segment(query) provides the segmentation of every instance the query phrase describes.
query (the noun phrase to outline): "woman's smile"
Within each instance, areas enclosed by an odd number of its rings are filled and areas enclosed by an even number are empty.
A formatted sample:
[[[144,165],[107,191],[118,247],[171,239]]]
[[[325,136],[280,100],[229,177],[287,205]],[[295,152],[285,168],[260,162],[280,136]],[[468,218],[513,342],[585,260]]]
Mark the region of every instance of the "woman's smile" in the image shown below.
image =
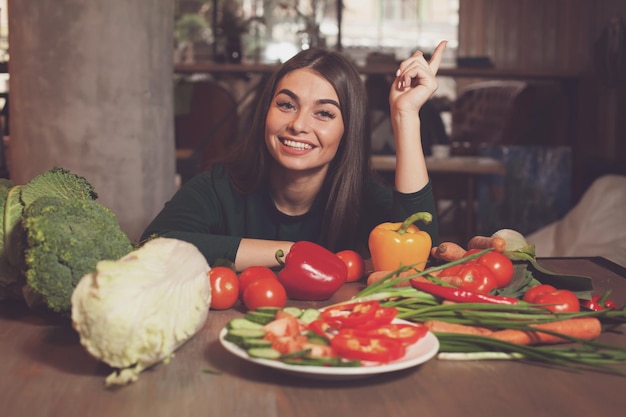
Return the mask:
[[[315,147],[309,143],[304,142],[300,141],[296,141],[291,139],[281,138],[279,138],[279,141],[288,148],[298,150],[311,150]]]

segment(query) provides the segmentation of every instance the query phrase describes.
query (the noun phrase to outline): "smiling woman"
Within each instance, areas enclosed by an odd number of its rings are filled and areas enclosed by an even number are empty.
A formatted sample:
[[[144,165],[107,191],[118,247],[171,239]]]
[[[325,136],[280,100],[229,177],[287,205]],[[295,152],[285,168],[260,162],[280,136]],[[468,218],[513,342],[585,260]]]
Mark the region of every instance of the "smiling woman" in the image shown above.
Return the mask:
[[[236,269],[242,270],[250,266],[279,266],[275,255],[279,249],[287,254],[295,241],[312,241],[334,252],[349,249],[366,255],[369,232],[378,224],[389,221],[401,221],[416,212],[436,213],[432,190],[426,169],[419,131],[419,110],[437,88],[436,74],[446,45],[442,42],[428,62],[420,51],[401,63],[390,93],[390,101],[397,153],[396,180],[394,190],[378,181],[369,168],[370,142],[367,121],[367,97],[364,84],[355,66],[340,53],[320,48],[313,48],[302,51],[286,62],[272,74],[260,96],[249,132],[231,151],[209,169],[187,182],[166,205],[144,232],[143,239],[156,235],[179,238],[195,243],[211,264],[222,257],[234,262]],[[424,228],[438,244],[437,221],[436,217]]]

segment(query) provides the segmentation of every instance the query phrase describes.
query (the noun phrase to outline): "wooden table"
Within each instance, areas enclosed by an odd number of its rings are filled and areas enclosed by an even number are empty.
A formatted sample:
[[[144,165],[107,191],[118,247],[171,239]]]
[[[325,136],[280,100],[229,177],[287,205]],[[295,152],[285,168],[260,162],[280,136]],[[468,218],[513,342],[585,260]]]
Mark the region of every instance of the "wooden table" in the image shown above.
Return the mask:
[[[446,182],[460,183],[464,184],[465,194],[463,198],[465,202],[465,229],[459,243],[465,244],[476,232],[476,216],[475,211],[476,197],[475,195],[477,178],[484,175],[505,175],[505,167],[502,162],[492,158],[477,156],[453,156],[448,158],[442,158],[426,157],[426,163],[429,174],[433,182],[435,196],[439,195],[437,188],[439,179],[445,186]],[[371,159],[373,169],[384,174],[392,175],[395,170],[396,162],[394,155],[374,155]]]
[[[124,417],[128,416],[173,417],[195,416],[254,417],[292,416],[305,417],[334,416],[453,417],[459,416],[556,417],[620,416],[626,408],[626,378],[589,372],[575,373],[515,362],[497,361],[456,362],[433,359],[415,368],[353,380],[331,381],[308,379],[281,373],[243,360],[226,351],[218,342],[218,333],[231,318],[244,315],[241,310],[211,311],[204,328],[179,350],[169,364],[156,366],[143,373],[136,383],[114,390],[105,390],[104,379],[112,370],[91,358],[79,344],[78,337],[68,321],[49,315],[31,312],[21,304],[2,302],[0,306],[0,401],[3,416],[54,417]],[[601,258],[543,259],[541,264],[555,271],[593,276],[596,292],[600,293],[609,288],[613,290],[612,296],[622,304],[626,301],[626,270]],[[362,284],[346,284],[328,303],[348,298],[359,290]],[[619,333],[603,334],[600,340],[626,346],[626,336],[623,328]],[[323,303],[289,303],[295,305],[320,307]]]

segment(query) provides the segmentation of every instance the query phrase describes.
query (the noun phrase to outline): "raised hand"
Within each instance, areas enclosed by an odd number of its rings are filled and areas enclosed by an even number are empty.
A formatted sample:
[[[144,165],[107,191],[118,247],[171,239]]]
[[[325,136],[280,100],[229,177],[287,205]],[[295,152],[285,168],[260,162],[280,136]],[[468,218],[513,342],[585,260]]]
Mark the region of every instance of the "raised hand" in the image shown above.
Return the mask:
[[[391,89],[389,98],[392,113],[397,112],[410,112],[415,114],[431,96],[436,90],[438,86],[436,76],[442,59],[443,53],[447,45],[447,41],[442,41],[435,49],[429,62],[426,60],[422,52],[418,51],[401,63],[396,73],[396,77]]]

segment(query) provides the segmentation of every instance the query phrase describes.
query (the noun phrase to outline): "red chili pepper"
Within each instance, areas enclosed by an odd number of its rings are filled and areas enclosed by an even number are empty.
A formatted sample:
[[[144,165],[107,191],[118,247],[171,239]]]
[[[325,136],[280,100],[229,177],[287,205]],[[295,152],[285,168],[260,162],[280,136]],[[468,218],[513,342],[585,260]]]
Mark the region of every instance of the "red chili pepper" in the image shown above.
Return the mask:
[[[602,296],[596,295],[592,296],[591,300],[581,300],[580,305],[585,308],[589,310],[596,311],[609,310],[613,310],[617,308],[617,304],[612,300],[607,299],[609,291]]]
[[[301,241],[293,244],[284,261],[284,268],[277,274],[278,280],[284,285],[288,298],[303,300],[315,301],[328,299],[345,283],[347,276],[347,266],[336,254],[317,244],[306,241]],[[276,258],[281,264],[284,253],[279,250],[276,254]]]
[[[406,352],[405,346],[398,341],[384,337],[366,337],[354,336],[349,329],[340,331],[335,337],[331,339],[331,347],[342,357],[353,360],[361,360],[385,363],[401,358]]]
[[[457,288],[453,287],[446,287],[433,283],[411,279],[410,282],[413,287],[419,290],[450,301],[465,303],[480,303],[501,304],[505,304],[509,305],[518,303],[520,301],[517,298],[501,296],[495,296]]]

